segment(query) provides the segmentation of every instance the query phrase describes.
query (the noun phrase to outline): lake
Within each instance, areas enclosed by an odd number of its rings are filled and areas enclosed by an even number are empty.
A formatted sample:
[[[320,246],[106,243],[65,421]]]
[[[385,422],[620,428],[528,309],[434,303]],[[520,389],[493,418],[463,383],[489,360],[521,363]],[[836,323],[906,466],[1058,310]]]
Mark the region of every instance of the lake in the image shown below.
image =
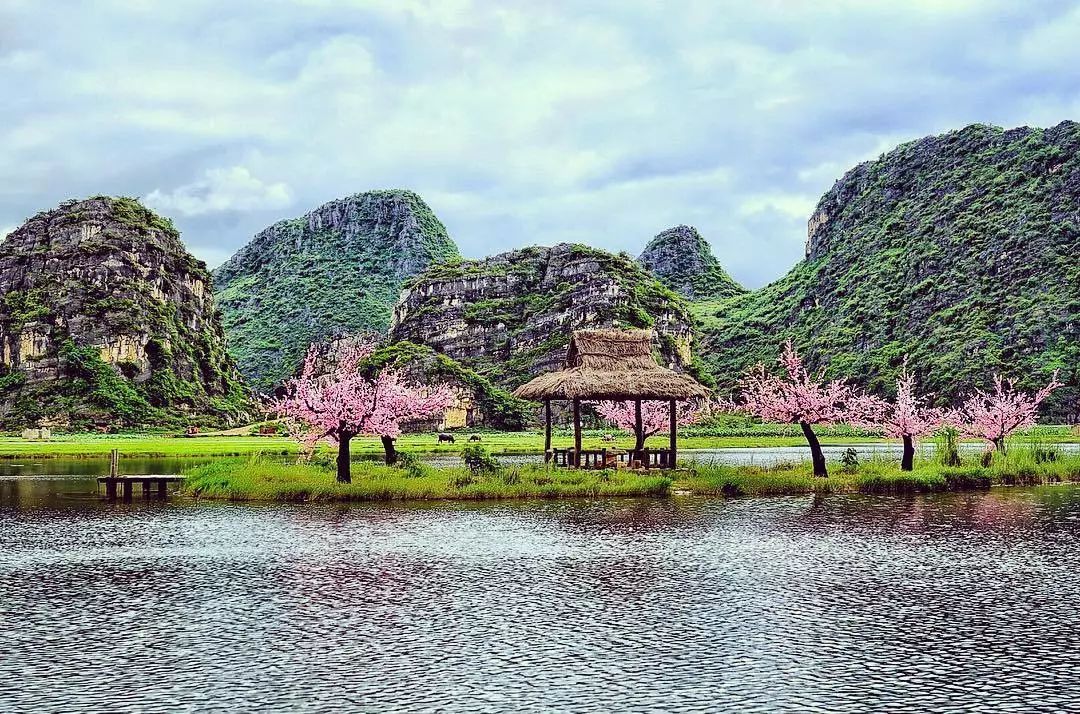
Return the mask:
[[[99,501],[92,478],[42,475],[0,479],[0,712],[305,711],[898,711],[1047,711],[1072,707],[1079,685],[1080,487],[1064,486],[904,498],[855,496],[722,500],[691,498],[412,505],[248,505],[183,501],[118,504]]]

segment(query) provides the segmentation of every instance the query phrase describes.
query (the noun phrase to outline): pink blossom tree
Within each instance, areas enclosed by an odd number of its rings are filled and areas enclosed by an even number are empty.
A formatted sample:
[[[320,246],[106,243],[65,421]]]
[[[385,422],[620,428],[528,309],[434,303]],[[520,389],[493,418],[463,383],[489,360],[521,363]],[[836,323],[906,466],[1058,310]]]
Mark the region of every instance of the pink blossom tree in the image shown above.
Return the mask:
[[[882,426],[885,436],[902,440],[903,446],[901,469],[907,471],[913,470],[915,448],[918,440],[937,431],[946,421],[946,411],[928,406],[923,398],[917,396],[915,391],[916,383],[915,377],[908,371],[906,360],[897,381],[897,395],[894,403],[880,402],[880,417],[877,421],[877,425]]]
[[[1065,385],[1056,378],[1059,372],[1055,371],[1047,385],[1033,394],[1015,389],[1014,382],[995,375],[993,392],[976,389],[959,408],[949,415],[948,419],[963,435],[987,441],[988,452],[996,450],[1004,454],[1006,450],[1006,438],[1015,431],[1032,426],[1036,423],[1040,404],[1056,389]]]
[[[641,401],[641,430],[637,429],[637,407],[634,401],[603,401],[596,403],[595,407],[598,414],[605,420],[619,428],[635,435],[635,450],[642,451],[647,438],[656,434],[668,431],[670,427],[669,406],[666,401],[645,400]],[[683,402],[678,405],[676,412],[676,423],[680,426],[692,424],[698,419],[701,411],[699,406],[690,402]]]
[[[828,477],[826,464],[819,440],[813,430],[813,425],[830,425],[840,422],[872,419],[879,402],[865,396],[842,380],[825,381],[822,373],[810,374],[789,339],[785,344],[779,360],[785,374],[779,376],[772,374],[760,363],[746,372],[740,380],[740,395],[734,406],[740,411],[751,414],[765,421],[799,424],[811,450],[814,476]]]
[[[308,351],[301,374],[285,383],[285,396],[275,401],[274,410],[291,422],[291,429],[309,453],[321,441],[325,440],[337,445],[337,481],[350,483],[350,440],[357,435],[375,435],[381,438],[387,465],[396,462],[395,438],[401,433],[401,423],[436,416],[452,404],[452,390],[444,384],[427,391],[406,383],[398,371],[384,369],[373,377],[365,375],[362,362],[374,352],[376,343],[373,338],[365,337],[338,346],[333,354],[325,355],[314,344]]]

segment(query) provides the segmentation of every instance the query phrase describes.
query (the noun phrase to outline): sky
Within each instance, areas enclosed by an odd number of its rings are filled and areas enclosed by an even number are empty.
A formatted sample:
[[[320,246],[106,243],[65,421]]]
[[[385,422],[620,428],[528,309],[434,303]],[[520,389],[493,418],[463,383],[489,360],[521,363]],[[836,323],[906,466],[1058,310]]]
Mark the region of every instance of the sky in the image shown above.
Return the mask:
[[[569,241],[638,254],[653,235],[678,223],[696,226],[734,277],[751,288],[776,280],[803,257],[807,220],[821,195],[848,169],[903,142],[973,124],[1048,126],[1080,116],[1080,1],[998,2],[991,0],[844,0],[728,2],[382,0],[212,0],[0,1],[0,236],[65,199],[104,194],[136,196],[175,222],[191,252],[215,267],[273,221],[302,215],[328,200],[375,188],[411,188],[428,202],[467,257],[480,257],[515,248]]]

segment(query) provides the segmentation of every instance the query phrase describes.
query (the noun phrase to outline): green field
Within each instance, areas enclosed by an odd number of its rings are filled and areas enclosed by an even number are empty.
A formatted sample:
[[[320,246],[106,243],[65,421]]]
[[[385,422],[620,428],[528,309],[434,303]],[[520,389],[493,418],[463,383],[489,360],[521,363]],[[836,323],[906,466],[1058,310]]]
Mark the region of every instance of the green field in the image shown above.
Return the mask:
[[[296,441],[282,436],[187,436],[160,434],[75,434],[54,436],[50,441],[29,441],[14,436],[0,437],[0,458],[105,457],[115,447],[125,456],[140,457],[203,456],[243,456],[252,454],[283,455],[298,453]],[[777,435],[787,425],[762,425],[761,434],[702,435],[692,432],[679,438],[679,449],[701,449],[806,446],[801,434]],[[543,449],[543,433],[534,432],[477,432],[482,444],[494,454],[518,454],[541,453]],[[455,444],[439,444],[435,433],[403,435],[398,441],[398,450],[418,454],[458,454],[467,443],[471,433],[455,433]],[[1080,441],[1080,434],[1067,427],[1038,427],[1038,441],[1045,443],[1067,443]],[[889,443],[885,438],[849,434],[831,434],[825,429],[820,437],[824,445]],[[618,435],[615,442],[603,442],[601,430],[585,432],[583,443],[584,448],[628,447],[633,440],[627,435]],[[352,444],[353,456],[374,456],[383,453],[377,437],[357,437]],[[552,445],[567,447],[573,444],[569,431],[555,432]],[[667,446],[666,436],[655,436],[648,441],[648,445],[658,447]],[[1031,436],[1019,435],[1012,442],[1023,444],[1030,440]]]

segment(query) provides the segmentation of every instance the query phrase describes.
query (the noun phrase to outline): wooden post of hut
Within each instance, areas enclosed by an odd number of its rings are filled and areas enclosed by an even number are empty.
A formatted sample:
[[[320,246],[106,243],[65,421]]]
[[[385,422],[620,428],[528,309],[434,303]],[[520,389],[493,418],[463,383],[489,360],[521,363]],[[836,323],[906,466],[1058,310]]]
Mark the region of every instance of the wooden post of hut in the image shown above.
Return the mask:
[[[658,454],[658,459],[672,469],[677,463],[676,401],[708,397],[709,390],[689,376],[663,367],[656,363],[652,350],[653,332],[646,330],[577,330],[572,333],[563,370],[542,374],[514,391],[516,397],[545,402],[545,453],[551,450],[551,426],[550,401],[556,399],[572,402],[574,418],[574,455],[566,464],[577,467],[604,462],[607,454],[589,452],[589,458],[582,458],[580,407],[582,401],[635,401],[635,421],[641,431],[641,400],[668,401],[670,411],[670,441],[666,454]],[[645,466],[650,466],[649,450],[642,448]]]
[[[675,399],[669,399],[669,448],[670,452],[669,459],[669,467],[673,469],[677,468],[677,416],[676,411],[677,407]]]
[[[544,399],[545,425],[544,456],[545,463],[550,462],[552,455],[551,449],[552,445],[552,421],[551,404],[549,399]]]
[[[573,402],[573,418],[574,440],[574,465],[580,468],[582,462],[581,458],[582,442],[581,426],[580,405],[580,400],[576,399]]]

